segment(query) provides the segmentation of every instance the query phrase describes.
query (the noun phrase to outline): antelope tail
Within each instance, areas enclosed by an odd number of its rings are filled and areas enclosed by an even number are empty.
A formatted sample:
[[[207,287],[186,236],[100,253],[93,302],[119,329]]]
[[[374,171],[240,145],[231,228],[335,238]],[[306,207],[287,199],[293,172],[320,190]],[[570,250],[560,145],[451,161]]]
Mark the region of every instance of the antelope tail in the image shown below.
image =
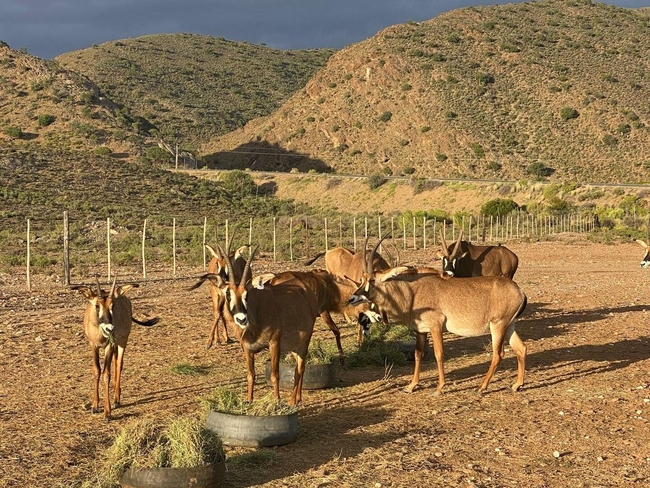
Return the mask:
[[[308,266],[314,263],[316,260],[325,255],[325,252],[322,252],[318,254],[313,258],[305,262],[304,263],[305,266]]]
[[[197,283],[196,283],[187,289],[189,290],[194,290],[200,287],[208,278],[209,274],[205,274],[201,276],[200,276]]]
[[[155,317],[151,319],[144,321],[140,321],[132,317],[132,321],[140,325],[148,327],[156,324],[160,321],[160,317]]]
[[[520,317],[521,315],[524,311],[527,305],[527,297],[524,293],[524,299],[520,308],[516,315],[516,318]]]

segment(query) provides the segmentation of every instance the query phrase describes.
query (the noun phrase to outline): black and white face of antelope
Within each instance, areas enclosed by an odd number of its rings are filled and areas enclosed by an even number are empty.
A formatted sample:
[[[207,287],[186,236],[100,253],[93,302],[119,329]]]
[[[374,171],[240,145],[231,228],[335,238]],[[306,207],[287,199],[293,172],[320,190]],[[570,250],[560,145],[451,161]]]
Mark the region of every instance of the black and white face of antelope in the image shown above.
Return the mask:
[[[382,318],[381,314],[377,311],[378,309],[374,303],[370,303],[369,308],[359,314],[358,318],[358,322],[361,326],[362,330],[362,334],[365,338],[370,332],[371,324],[376,323],[382,323]]]
[[[444,237],[444,233],[441,231],[440,235],[442,246],[442,252],[438,252],[442,259],[442,272],[449,276],[454,276],[456,273],[456,268],[458,260],[465,256],[466,253],[460,253],[459,251],[463,234],[462,229],[455,244],[448,246]]]
[[[636,240],[636,242],[644,248],[645,252],[643,259],[640,262],[640,266],[644,268],[646,268],[650,267],[650,252],[648,248],[648,244],[646,244],[646,242],[642,240]]]
[[[249,323],[248,317],[247,300],[247,294],[248,292],[245,288],[231,285],[226,287],[225,292],[226,302],[233,319],[237,326],[244,330],[248,327]]]

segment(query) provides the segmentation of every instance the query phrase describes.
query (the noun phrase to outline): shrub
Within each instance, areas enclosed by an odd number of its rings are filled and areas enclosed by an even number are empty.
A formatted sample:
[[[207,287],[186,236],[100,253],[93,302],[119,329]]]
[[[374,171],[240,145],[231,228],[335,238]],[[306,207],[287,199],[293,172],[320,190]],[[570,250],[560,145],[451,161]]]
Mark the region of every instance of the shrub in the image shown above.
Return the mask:
[[[518,209],[519,208],[518,204],[511,199],[496,198],[488,201],[481,207],[480,214],[487,216],[493,216],[493,217],[506,215]]]
[[[391,119],[392,115],[392,112],[390,111],[385,111],[379,116],[379,120],[382,122],[387,122]]]
[[[420,129],[421,133],[425,133],[430,131],[431,129],[431,127],[429,126],[422,126]]]
[[[445,111],[444,115],[447,120],[452,120],[456,118],[457,116],[457,114],[455,112],[448,110],[446,111]]]
[[[494,83],[495,79],[493,75],[486,73],[477,73],[476,75],[476,79],[481,85],[485,85]]]
[[[561,117],[564,121],[577,118],[579,115],[578,111],[571,107],[563,107],[560,112]]]
[[[384,175],[378,174],[377,174],[369,176],[367,181],[368,185],[371,190],[374,190],[378,188],[383,185],[386,181],[386,179]]]
[[[155,162],[167,162],[171,160],[171,154],[165,150],[161,148],[156,146],[152,146],[145,150],[145,155],[150,161]]]
[[[617,138],[610,134],[606,134],[603,138],[602,140],[603,144],[607,145],[608,146],[613,146],[617,144],[618,142]]]
[[[8,126],[4,128],[3,133],[8,136],[14,139],[20,139],[23,135],[23,130],[16,126],[11,125],[13,126]]]
[[[38,125],[41,127],[45,127],[51,125],[55,120],[55,116],[48,114],[41,114],[38,118]]]
[[[528,166],[526,170],[526,174],[532,175],[540,178],[544,178],[550,176],[554,171],[554,169],[548,167],[542,163],[538,161],[532,163]]]
[[[109,156],[112,154],[112,150],[109,147],[103,146],[94,149],[94,153],[100,156]]]
[[[502,167],[502,165],[496,161],[491,161],[487,164],[487,168],[490,170],[495,171],[495,172],[500,170]]]
[[[308,116],[310,117],[307,117],[306,121],[310,123],[314,122],[315,120],[316,119],[312,116]]]
[[[234,170],[226,173],[222,181],[222,184],[225,190],[229,192],[234,197],[246,197],[255,194],[257,187],[252,177],[243,171],[239,170]]]
[[[415,172],[415,168],[411,166],[409,166],[403,168],[402,173],[405,175],[410,175],[414,173]]]
[[[472,149],[474,153],[477,158],[481,158],[485,156],[485,154],[484,150],[480,144],[476,143],[471,143],[470,146]]]

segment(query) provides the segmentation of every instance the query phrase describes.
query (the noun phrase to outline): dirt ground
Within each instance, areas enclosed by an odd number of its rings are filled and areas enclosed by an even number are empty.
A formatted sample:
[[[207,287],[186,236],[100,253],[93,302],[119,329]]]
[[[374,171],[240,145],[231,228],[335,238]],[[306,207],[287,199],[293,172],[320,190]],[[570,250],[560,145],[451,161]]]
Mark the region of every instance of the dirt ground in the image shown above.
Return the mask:
[[[225,486],[369,487],[469,486],[474,487],[590,487],[647,486],[650,482],[650,324],[650,271],[639,268],[642,249],[636,244],[610,245],[566,241],[508,244],[521,258],[516,280],[528,297],[528,307],[516,326],[528,349],[525,389],[514,395],[509,389],[516,376],[516,361],[509,348],[488,391],[483,397],[475,393],[490,361],[489,338],[445,337],[447,384],[444,396],[431,396],[437,380],[434,361],[424,362],[422,388],[410,395],[401,392],[412,374],[412,364],[394,368],[386,379],[384,368],[341,369],[337,388],[306,393],[299,413],[300,433],[295,443],[274,449],[227,448],[228,466]],[[163,322],[149,329],[134,325],[125,359],[122,402],[111,423],[89,410],[92,379],[89,350],[81,328],[83,297],[65,288],[56,276],[34,276],[32,293],[26,291],[24,271],[0,275],[0,487],[75,487],[87,478],[125,420],[147,414],[176,415],[200,411],[198,398],[220,385],[232,385],[244,392],[245,366],[237,343],[204,350],[211,315],[208,288],[186,291],[195,280],[149,280],[133,293],[134,316],[142,318],[159,315]],[[173,374],[169,368],[183,362],[207,367],[207,374],[197,376]],[[403,262],[419,263],[429,262],[430,250],[403,254]],[[352,349],[355,330],[339,319],[347,347]],[[316,336],[330,338],[330,332],[318,321]],[[259,358],[258,376],[263,384],[263,358]],[[258,270],[275,267],[260,260]],[[286,263],[276,268],[297,269]],[[257,395],[269,389],[259,385]]]

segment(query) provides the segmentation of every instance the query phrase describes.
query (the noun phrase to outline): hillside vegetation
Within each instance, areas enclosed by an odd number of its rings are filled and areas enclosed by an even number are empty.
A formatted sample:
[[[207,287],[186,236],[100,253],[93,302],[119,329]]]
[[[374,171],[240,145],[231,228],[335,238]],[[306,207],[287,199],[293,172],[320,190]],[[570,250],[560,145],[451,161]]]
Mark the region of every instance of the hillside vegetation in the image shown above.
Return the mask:
[[[148,126],[147,121],[131,114],[128,108],[119,106],[110,99],[102,95],[100,89],[93,83],[79,74],[63,68],[55,62],[42,60],[25,52],[13,50],[0,40],[0,144],[6,146],[17,146],[33,149],[39,148],[73,150],[95,149],[99,152],[133,152],[135,147],[141,145]]]
[[[190,34],[167,34],[148,36],[109,42],[56,57],[58,63],[96,82],[101,90],[118,103],[151,122],[166,141],[173,141],[177,136],[184,146],[195,147],[206,140],[243,126],[248,120],[270,114],[299,89],[322,67],[334,51],[327,49],[301,50],[283,50],[207,36]]]
[[[336,52],[325,67],[273,115],[255,120],[201,149],[216,167],[288,171],[326,168],[339,173],[366,174],[410,174],[430,177],[547,178],[565,180],[619,182],[645,182],[650,168],[650,43],[648,10],[619,8],[584,0],[545,0],[537,2],[458,9],[425,22],[391,26],[369,39]]]

